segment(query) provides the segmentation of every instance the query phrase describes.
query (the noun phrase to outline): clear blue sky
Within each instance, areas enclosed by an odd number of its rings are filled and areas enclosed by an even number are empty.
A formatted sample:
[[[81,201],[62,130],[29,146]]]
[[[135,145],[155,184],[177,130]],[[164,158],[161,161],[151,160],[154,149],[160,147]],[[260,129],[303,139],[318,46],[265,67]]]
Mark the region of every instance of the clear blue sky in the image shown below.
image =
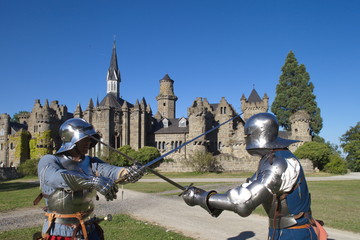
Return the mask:
[[[42,102],[57,100],[72,113],[79,102],[85,110],[91,97],[96,103],[97,96],[101,100],[106,94],[106,73],[109,66],[113,41],[116,35],[118,60],[121,73],[121,97],[132,103],[144,97],[155,113],[157,109],[156,97],[159,92],[159,81],[166,73],[174,80],[175,93],[178,97],[177,106],[177,117],[187,116],[187,109],[197,97],[206,97],[210,103],[218,103],[223,96],[239,112],[242,93],[248,97],[254,85],[261,98],[266,92],[272,102],[286,56],[292,49],[299,63],[305,65],[315,87],[314,92],[323,120],[323,128],[320,135],[332,143],[339,144],[339,137],[360,120],[359,100],[360,18],[360,0],[326,1],[219,0],[132,0],[120,1],[60,0],[7,1],[1,0],[0,5],[0,78],[1,82],[0,101],[0,113],[13,114],[23,110],[31,111],[36,98]]]

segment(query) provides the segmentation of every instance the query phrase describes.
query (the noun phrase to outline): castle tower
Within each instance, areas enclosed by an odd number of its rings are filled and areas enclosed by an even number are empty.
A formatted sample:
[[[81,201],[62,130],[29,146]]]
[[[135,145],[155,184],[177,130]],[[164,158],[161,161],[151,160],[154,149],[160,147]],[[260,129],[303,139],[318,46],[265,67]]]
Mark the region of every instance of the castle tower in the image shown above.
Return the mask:
[[[174,81],[170,78],[168,74],[166,74],[160,81],[160,92],[156,99],[158,102],[158,113],[160,114],[156,114],[156,116],[160,116],[163,118],[175,119],[176,107],[176,102],[178,98],[176,97],[174,93],[173,86]]]
[[[10,130],[10,117],[9,115],[5,113],[6,114],[0,114],[0,159],[6,167],[9,165],[9,154],[8,137]]]
[[[312,141],[312,138],[310,132],[310,116],[306,111],[302,110],[295,112],[291,117],[290,115],[291,131],[291,139],[299,140],[305,142]]]
[[[241,100],[241,107],[243,114],[243,118],[245,121],[253,115],[259,113],[268,111],[268,101],[269,99],[266,93],[264,95],[262,99],[260,97],[255,89],[253,89],[248,99],[245,98],[244,94],[242,95]]]
[[[117,56],[116,51],[116,45],[114,40],[114,42],[112,52],[112,58],[111,56],[110,66],[107,73],[107,94],[112,94],[117,99],[119,99],[120,95],[120,84],[121,80],[120,76],[120,72],[118,68]]]
[[[188,138],[191,139],[198,136],[203,133],[207,131],[208,129],[207,123],[212,122],[208,119],[211,114],[211,107],[206,98],[205,99],[198,97],[188,109],[189,131]],[[206,146],[208,142],[205,135],[200,137],[193,142],[193,144],[188,146],[188,149],[190,153],[195,151],[206,152]]]

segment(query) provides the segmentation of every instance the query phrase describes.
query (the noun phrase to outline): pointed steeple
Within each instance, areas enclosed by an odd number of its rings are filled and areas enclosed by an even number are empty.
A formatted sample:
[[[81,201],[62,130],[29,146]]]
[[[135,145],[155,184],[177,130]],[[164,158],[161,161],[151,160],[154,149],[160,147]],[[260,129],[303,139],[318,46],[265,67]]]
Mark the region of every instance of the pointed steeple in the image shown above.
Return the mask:
[[[116,44],[114,40],[111,59],[110,61],[110,65],[107,74],[107,94],[111,94],[115,96],[117,100],[118,98],[119,100],[120,92],[120,84],[121,80],[120,76],[120,72],[118,68],[117,56],[116,51]]]

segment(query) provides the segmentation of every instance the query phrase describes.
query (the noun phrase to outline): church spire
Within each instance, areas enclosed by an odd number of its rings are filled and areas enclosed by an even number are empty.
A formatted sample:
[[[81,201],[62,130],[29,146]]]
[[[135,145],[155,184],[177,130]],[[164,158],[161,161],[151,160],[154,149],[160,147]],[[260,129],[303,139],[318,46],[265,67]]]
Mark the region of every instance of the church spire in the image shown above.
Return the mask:
[[[110,63],[110,65],[107,74],[107,94],[111,94],[115,96],[117,100],[118,98],[119,100],[120,92],[120,84],[121,80],[120,76],[120,72],[118,68],[117,56],[116,51],[116,43],[114,39],[114,41]]]

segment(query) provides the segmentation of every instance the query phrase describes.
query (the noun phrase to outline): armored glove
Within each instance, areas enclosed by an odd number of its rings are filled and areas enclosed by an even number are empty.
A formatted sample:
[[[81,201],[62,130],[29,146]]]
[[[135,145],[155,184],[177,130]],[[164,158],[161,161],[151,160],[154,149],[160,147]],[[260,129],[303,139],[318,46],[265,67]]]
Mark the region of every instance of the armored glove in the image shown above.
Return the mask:
[[[127,182],[134,183],[138,181],[144,174],[145,170],[141,169],[141,166],[135,164],[129,167],[125,167],[126,171],[127,171],[126,176],[127,177],[125,181]]]
[[[208,200],[210,196],[217,193],[216,191],[211,191],[207,192],[204,190],[199,188],[193,187],[188,187],[184,192],[182,195],[183,200],[184,200],[187,205],[192,206],[198,205],[200,206],[210,213],[213,217],[217,217],[221,214],[223,210],[219,209],[216,209],[212,207],[208,204]]]
[[[118,188],[114,181],[111,179],[105,177],[99,176],[93,176],[73,171],[67,171],[60,174],[62,175],[62,176],[69,188],[74,191],[77,191],[85,189],[94,189],[100,193],[101,194],[105,196],[106,200],[112,200],[117,198],[116,193],[118,192]]]

